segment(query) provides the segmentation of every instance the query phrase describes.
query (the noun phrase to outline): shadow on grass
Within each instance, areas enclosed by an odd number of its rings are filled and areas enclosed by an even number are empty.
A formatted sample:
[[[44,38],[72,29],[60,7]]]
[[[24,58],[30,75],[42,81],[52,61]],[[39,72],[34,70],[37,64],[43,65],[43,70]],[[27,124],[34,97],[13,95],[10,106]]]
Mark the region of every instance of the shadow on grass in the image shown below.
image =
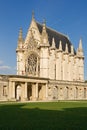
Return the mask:
[[[17,104],[15,105],[4,105],[0,106],[0,130],[87,130],[87,107],[71,108],[65,108],[62,110],[53,110],[39,109],[39,107],[33,108],[22,108],[27,104]]]

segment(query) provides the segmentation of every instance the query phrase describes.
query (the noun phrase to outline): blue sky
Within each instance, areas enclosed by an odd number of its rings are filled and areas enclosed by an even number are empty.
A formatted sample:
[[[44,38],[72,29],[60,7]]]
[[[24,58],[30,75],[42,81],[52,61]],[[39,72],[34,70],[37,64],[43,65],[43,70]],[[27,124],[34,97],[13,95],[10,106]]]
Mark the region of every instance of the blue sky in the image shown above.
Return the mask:
[[[68,36],[70,40],[73,44],[75,48],[76,49],[77,49],[80,38],[82,38],[83,44],[84,53],[85,57],[85,79],[87,79],[87,0],[0,0],[0,74],[16,74],[16,51],[18,35],[20,27],[22,27],[23,31],[23,35],[25,39],[25,37],[29,27],[32,15],[32,11],[34,10],[35,14],[35,19],[41,23],[45,17],[47,26],[48,26],[58,31],[67,35],[69,35]]]

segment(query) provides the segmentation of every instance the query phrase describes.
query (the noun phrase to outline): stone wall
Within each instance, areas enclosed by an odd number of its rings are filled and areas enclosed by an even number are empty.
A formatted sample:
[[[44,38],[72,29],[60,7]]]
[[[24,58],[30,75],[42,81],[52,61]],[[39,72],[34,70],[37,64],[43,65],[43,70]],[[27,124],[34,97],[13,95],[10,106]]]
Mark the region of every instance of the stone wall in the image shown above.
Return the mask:
[[[2,75],[0,77],[0,101],[7,101],[8,99],[8,76]]]
[[[66,81],[60,80],[62,81],[56,80],[51,80],[44,78],[31,77],[25,76],[16,76],[18,75],[7,76],[3,75],[5,76],[0,76],[0,101],[33,101],[47,101],[70,100],[87,100],[87,83],[85,82]]]
[[[71,81],[73,82],[69,81],[59,81],[51,80],[49,81],[48,94],[48,99],[51,100],[55,99],[56,100],[87,100],[87,83],[83,82],[77,82],[73,81],[75,82]]]

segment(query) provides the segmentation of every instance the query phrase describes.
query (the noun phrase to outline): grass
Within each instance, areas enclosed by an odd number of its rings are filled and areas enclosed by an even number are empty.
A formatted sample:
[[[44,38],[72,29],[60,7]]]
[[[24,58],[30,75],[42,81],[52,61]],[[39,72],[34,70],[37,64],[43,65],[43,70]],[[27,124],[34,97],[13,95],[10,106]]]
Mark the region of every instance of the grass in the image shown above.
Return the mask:
[[[35,103],[14,103],[0,104],[0,130],[87,130],[87,102],[85,101],[79,101],[77,102],[45,102],[39,103],[41,102]]]

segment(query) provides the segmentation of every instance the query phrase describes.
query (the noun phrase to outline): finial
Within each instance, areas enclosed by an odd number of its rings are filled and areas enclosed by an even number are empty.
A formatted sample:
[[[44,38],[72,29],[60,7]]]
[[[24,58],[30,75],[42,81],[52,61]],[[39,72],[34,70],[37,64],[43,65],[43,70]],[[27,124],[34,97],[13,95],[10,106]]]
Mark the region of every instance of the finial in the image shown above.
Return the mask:
[[[47,25],[46,24],[46,19],[44,17],[43,22],[43,24]]]
[[[82,43],[82,39],[80,38],[78,51],[79,56],[83,56],[84,55],[83,52]]]
[[[22,39],[22,28],[20,28],[19,35],[19,39]]]
[[[62,41],[60,39],[59,44],[59,50],[62,51]]]
[[[52,40],[52,44],[51,48],[53,48],[54,50],[55,46],[55,40],[53,36]]]
[[[68,53],[68,44],[66,42],[66,45],[65,52]]]
[[[33,10],[32,13],[32,19],[36,18],[34,16],[35,14]]]
[[[22,28],[20,28],[18,39],[18,48],[22,48],[23,44],[23,39],[22,32]]]
[[[47,46],[49,46],[48,34],[46,30],[46,25],[44,20],[42,31],[42,42]]]
[[[82,48],[82,38],[80,38],[79,45],[79,51],[80,51],[84,50]]]
[[[74,53],[74,49],[72,44],[71,46],[71,53],[73,56]]]
[[[46,19],[43,19],[43,29],[46,30]]]
[[[79,54],[78,47],[76,53],[78,56]]]
[[[46,33],[46,20],[44,18],[43,22],[43,26],[42,33]]]

